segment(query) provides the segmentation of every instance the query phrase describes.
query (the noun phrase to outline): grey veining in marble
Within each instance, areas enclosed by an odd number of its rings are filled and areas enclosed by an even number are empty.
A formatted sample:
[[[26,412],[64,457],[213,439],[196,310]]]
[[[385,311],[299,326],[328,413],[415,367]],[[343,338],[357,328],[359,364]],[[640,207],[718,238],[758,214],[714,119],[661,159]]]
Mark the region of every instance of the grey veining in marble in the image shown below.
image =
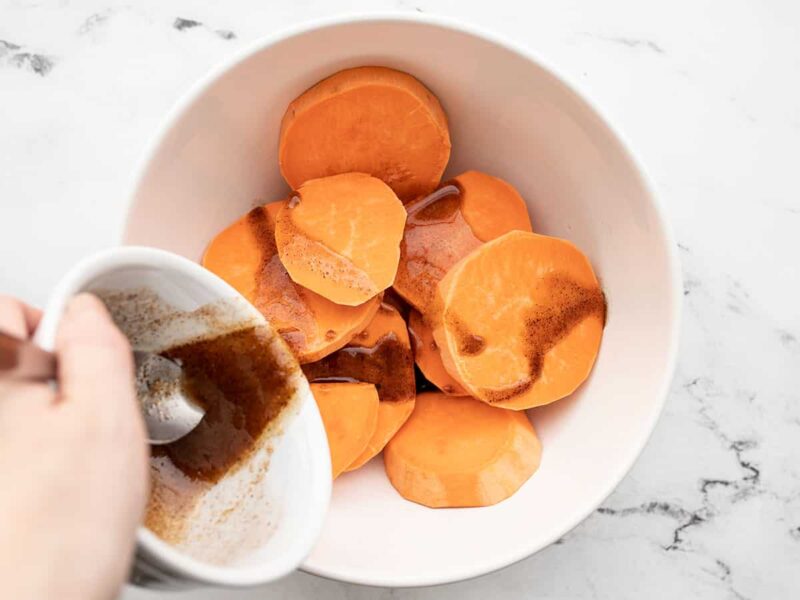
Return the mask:
[[[208,590],[173,597],[211,600],[219,598],[443,599],[514,598],[773,600],[800,597],[800,157],[800,4],[793,0],[677,0],[666,2],[565,0],[561,2],[446,0],[309,0],[302,2],[151,0],[0,0],[0,291],[41,303],[60,274],[80,256],[115,242],[122,223],[133,168],[160,119],[182,92],[216,63],[263,35],[308,19],[351,11],[392,9],[454,16],[507,36],[547,59],[587,93],[622,131],[647,166],[676,231],[684,272],[684,316],[679,366],[665,411],[650,443],[628,477],[596,513],[552,547],[502,571],[468,582],[416,591],[363,588],[296,574],[266,589],[232,592]],[[126,590],[125,600],[161,597],[154,593]]]

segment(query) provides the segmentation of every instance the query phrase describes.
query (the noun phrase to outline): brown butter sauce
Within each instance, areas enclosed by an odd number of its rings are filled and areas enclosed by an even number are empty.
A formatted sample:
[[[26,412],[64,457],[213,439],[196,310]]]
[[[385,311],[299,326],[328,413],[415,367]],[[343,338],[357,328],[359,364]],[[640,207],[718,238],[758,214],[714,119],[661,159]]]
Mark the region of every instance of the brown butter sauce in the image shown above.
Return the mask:
[[[460,209],[462,192],[460,186],[454,182],[444,185],[421,200],[408,206],[408,212],[407,225],[416,226],[422,226],[437,223],[451,223]]]
[[[464,356],[474,356],[480,354],[486,346],[485,338],[470,332],[460,319],[451,317],[449,321],[451,327],[455,335],[457,344],[457,349],[460,354]],[[432,346],[434,350],[438,349],[434,339]]]
[[[401,255],[397,277],[404,285],[415,289],[415,295],[423,305],[415,307],[422,310],[432,301],[438,283],[445,275],[448,269],[463,256],[465,252],[478,247],[482,243],[473,233],[461,212],[463,190],[457,182],[449,182],[429,195],[407,205],[408,216],[400,249]],[[408,248],[414,248],[413,252]]]
[[[207,411],[197,427],[185,437],[171,444],[154,448],[154,456],[165,455],[188,477],[209,482],[216,482],[232,468],[247,459],[262,434],[270,423],[277,418],[295,394],[291,368],[282,365],[270,349],[270,333],[265,326],[256,326],[193,342],[170,348],[162,354],[181,363],[184,374],[184,390]]]
[[[369,347],[357,344],[358,337],[349,345],[331,354],[316,362],[302,365],[302,369],[308,380],[313,383],[326,382],[361,382],[374,384],[381,401],[389,402],[406,400],[414,397],[415,391],[414,363],[410,349],[398,339],[394,332],[389,332],[379,338],[375,344]]]
[[[528,391],[541,376],[546,355],[581,322],[590,317],[597,317],[605,327],[607,308],[606,298],[601,288],[586,288],[565,277],[554,276],[547,278],[543,283],[549,287],[549,296],[555,300],[546,307],[534,308],[524,320],[525,352],[529,367],[528,377],[517,384],[501,390],[481,389],[481,396],[490,402],[499,402],[511,399]]]
[[[306,331],[313,330],[308,308],[303,297],[304,291],[294,284],[280,260],[275,239],[275,225],[264,205],[251,209],[247,216],[247,221],[261,254],[260,263],[255,275],[255,297],[252,301],[255,307],[269,320],[284,324],[276,329],[296,355],[301,353],[307,345]],[[288,323],[299,323],[301,327],[285,325]]]

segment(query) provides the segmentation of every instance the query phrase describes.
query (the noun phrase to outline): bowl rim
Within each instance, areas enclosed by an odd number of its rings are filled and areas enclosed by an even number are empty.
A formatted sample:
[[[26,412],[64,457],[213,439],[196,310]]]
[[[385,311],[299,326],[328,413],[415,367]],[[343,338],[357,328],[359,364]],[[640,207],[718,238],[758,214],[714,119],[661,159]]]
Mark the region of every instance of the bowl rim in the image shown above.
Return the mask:
[[[143,525],[138,526],[136,534],[137,550],[146,562],[158,565],[173,576],[211,585],[247,586],[270,582],[292,572],[311,551],[322,530],[331,495],[330,460],[326,434],[309,388],[305,384],[298,392],[301,396],[298,413],[294,415],[292,425],[299,424],[295,419],[304,419],[305,441],[312,459],[310,482],[305,494],[313,511],[298,521],[299,525],[286,552],[257,565],[219,566],[200,561],[180,551],[161,539]],[[74,266],[57,285],[48,301],[35,337],[36,343],[49,350],[53,349],[58,324],[70,298],[84,289],[99,276],[130,267],[143,267],[180,273],[221,298],[242,298],[240,294],[224,280],[187,258],[161,249],[135,246],[125,246],[107,249],[86,257]],[[263,320],[263,316],[249,303],[243,300],[242,307],[254,317]]]
[[[456,18],[415,12],[385,11],[361,11],[307,20],[280,29],[257,39],[218,63],[181,95],[163,119],[143,151],[129,184],[128,210],[122,231],[126,230],[137,194],[153,158],[163,140],[185,111],[225,74],[243,61],[275,44],[299,35],[349,24],[415,24],[436,27],[472,36],[514,53],[545,71],[591,113],[619,147],[621,156],[628,161],[637,175],[657,218],[657,226],[664,242],[669,277],[670,299],[670,336],[665,367],[649,420],[633,442],[627,457],[609,477],[607,485],[594,495],[583,510],[575,515],[559,531],[544,541],[520,546],[504,555],[490,557],[478,564],[464,565],[430,576],[403,574],[375,577],[355,571],[330,570],[318,565],[303,563],[300,570],[328,579],[370,586],[393,587],[414,587],[438,585],[471,579],[499,570],[529,557],[547,547],[580,524],[602,504],[630,471],[651,437],[664,407],[677,364],[683,298],[682,291],[682,276],[676,241],[664,205],[655,192],[652,180],[624,134],[612,124],[588,93],[549,61],[533,50],[505,36]]]

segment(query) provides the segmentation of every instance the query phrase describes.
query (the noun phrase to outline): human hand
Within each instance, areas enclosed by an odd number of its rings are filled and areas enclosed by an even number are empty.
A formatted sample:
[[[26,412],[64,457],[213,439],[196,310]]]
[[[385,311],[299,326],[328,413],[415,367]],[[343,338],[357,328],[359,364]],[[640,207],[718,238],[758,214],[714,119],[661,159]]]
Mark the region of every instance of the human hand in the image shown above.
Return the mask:
[[[136,529],[142,518],[148,491],[148,450],[145,429],[135,396],[132,357],[127,339],[114,325],[104,305],[94,296],[83,294],[74,298],[65,312],[57,332],[58,390],[45,383],[0,380],[0,597],[18,600],[63,599],[106,600],[115,596],[127,576],[131,561]],[[0,329],[24,339],[31,337],[38,323],[41,313],[11,298],[0,297]]]

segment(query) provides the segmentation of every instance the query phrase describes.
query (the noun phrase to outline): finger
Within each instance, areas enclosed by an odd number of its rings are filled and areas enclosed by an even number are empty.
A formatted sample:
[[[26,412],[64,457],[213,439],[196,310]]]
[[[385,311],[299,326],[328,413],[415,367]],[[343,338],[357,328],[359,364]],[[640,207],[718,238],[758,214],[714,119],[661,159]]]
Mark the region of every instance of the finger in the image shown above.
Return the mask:
[[[107,310],[100,300],[89,294],[80,294],[71,300],[62,318],[56,337],[56,350],[58,362],[60,394],[64,402],[82,406],[96,413],[116,412],[127,417],[135,400],[132,355],[128,341],[114,324]]]
[[[42,415],[42,411],[46,410],[54,404],[54,393],[49,384],[0,379],[0,427],[9,423],[16,429],[18,425],[24,428],[36,426],[36,420]]]
[[[20,303],[24,314],[28,335],[28,336],[32,336],[35,332],[42,318],[43,313],[39,308],[33,307],[24,303]]]
[[[10,334],[23,339],[27,339],[29,335],[28,321],[24,304],[13,298],[8,296],[0,296],[0,329]]]

